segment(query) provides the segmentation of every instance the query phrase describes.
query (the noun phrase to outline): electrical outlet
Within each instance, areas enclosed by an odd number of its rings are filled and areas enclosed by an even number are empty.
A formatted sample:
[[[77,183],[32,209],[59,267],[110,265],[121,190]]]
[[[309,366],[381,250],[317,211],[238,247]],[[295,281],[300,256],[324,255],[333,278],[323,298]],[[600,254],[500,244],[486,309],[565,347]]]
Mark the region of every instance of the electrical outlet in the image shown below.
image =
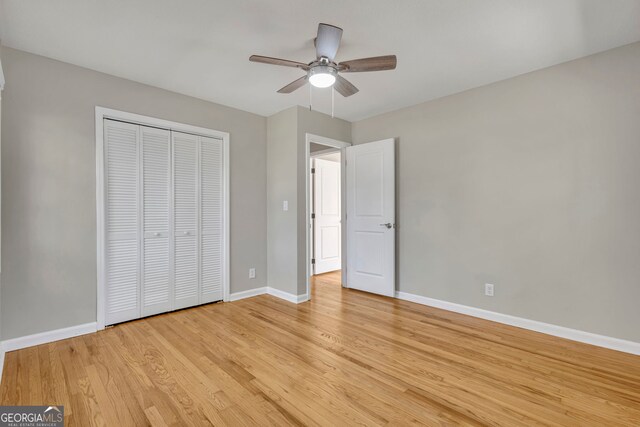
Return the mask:
[[[255,279],[256,275],[256,271],[255,268],[250,268],[249,271],[249,278],[251,279]]]
[[[288,201],[286,200],[284,200],[283,203],[283,211],[288,211],[289,209]]]
[[[485,295],[488,296],[493,297],[494,295],[494,285],[492,284],[485,284]]]

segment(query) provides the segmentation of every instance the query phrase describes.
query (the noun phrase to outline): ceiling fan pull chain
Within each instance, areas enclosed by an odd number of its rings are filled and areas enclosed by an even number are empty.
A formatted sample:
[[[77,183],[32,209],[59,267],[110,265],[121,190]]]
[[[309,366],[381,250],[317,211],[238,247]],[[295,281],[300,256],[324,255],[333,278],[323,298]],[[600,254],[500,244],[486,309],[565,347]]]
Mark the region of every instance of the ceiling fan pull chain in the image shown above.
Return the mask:
[[[309,110],[312,111],[312,90],[313,86],[311,85],[309,85]]]

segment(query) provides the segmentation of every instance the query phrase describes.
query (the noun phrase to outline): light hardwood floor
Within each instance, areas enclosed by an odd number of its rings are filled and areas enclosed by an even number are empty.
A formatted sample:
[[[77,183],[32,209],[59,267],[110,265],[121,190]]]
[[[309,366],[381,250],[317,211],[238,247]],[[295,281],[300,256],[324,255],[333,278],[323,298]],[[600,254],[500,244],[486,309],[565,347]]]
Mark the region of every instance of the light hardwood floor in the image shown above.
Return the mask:
[[[66,425],[330,425],[542,425],[640,425],[640,358],[403,301],[342,289],[336,272],[314,278],[312,302],[296,305],[265,295],[226,304],[213,304],[122,324],[94,334],[7,353],[0,393],[2,405],[65,404]]]

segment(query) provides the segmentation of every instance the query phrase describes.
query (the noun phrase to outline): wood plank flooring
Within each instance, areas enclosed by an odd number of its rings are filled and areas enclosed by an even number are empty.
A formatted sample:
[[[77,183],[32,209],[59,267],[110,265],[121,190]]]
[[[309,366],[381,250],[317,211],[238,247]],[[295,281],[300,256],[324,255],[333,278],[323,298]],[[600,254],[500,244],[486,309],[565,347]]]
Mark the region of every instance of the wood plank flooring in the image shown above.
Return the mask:
[[[412,303],[340,288],[338,272],[315,277],[312,302],[296,305],[266,295],[229,303],[212,304],[122,324],[98,333],[7,353],[0,391],[2,405],[64,404],[67,426],[218,425],[500,425],[625,426],[640,425],[640,357],[594,347]]]

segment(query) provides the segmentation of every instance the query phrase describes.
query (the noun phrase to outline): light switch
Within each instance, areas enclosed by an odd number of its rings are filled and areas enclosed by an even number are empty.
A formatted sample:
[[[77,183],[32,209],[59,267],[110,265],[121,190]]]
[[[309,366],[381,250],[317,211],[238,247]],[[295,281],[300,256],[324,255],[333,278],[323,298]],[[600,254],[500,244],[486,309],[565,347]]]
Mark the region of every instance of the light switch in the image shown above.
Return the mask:
[[[288,211],[288,201],[286,200],[284,201],[283,202],[283,211]]]

